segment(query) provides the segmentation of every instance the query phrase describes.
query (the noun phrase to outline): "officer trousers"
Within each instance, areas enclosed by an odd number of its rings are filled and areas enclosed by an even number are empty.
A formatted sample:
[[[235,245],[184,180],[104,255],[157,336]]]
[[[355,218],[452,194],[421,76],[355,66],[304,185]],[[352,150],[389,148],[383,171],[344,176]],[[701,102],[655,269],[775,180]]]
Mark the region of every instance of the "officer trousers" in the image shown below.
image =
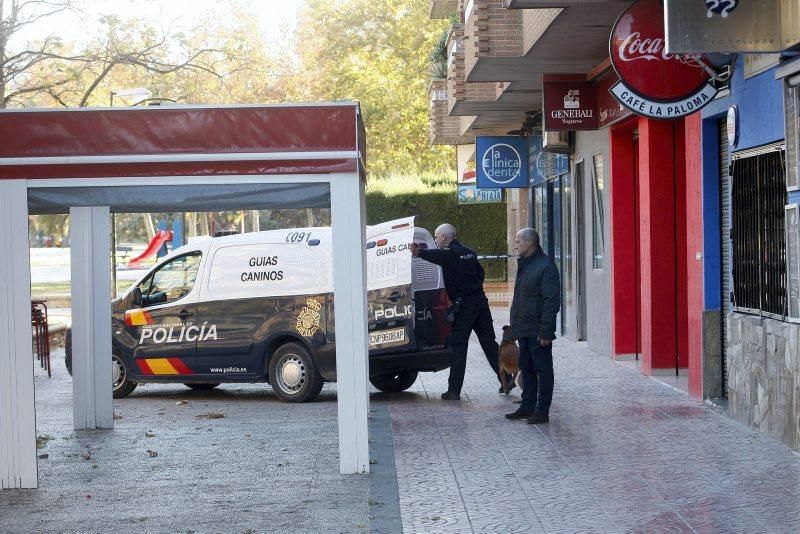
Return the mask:
[[[554,384],[554,376],[552,350],[552,344],[543,347],[535,337],[519,338],[520,353],[519,358],[519,365],[522,376],[522,402],[519,409],[525,412],[548,415],[552,399]]]
[[[462,298],[460,309],[456,315],[453,323],[450,338],[450,344],[452,352],[452,357],[448,385],[448,391],[460,394],[463,384],[466,366],[468,343],[470,332],[475,332],[489,364],[497,375],[498,371],[498,356],[499,348],[493,326],[493,322],[487,298],[482,291]]]

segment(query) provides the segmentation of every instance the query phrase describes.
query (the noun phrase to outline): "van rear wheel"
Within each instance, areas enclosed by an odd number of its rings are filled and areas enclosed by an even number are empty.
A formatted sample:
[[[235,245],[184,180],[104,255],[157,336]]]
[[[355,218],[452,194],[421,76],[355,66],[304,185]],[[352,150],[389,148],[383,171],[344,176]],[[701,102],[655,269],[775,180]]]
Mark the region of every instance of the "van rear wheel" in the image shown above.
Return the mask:
[[[391,393],[395,393],[404,391],[410,388],[414,383],[418,376],[418,371],[403,370],[398,372],[378,375],[370,378],[371,384],[382,392]]]
[[[270,383],[277,396],[285,402],[304,402],[314,400],[319,394],[323,385],[323,381],[309,352],[305,347],[298,343],[288,343],[278,348],[272,356],[269,366]]]

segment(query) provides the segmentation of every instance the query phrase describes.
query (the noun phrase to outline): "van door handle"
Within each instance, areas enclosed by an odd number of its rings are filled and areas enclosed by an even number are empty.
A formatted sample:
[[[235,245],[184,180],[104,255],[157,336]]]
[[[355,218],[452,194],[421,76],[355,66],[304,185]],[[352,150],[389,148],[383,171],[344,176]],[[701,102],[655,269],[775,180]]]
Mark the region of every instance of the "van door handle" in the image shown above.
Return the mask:
[[[404,297],[405,296],[397,291],[393,291],[387,299],[393,302],[396,302]]]
[[[189,311],[185,309],[183,311],[182,309],[178,315],[178,317],[185,320],[186,319],[193,316],[194,314]]]

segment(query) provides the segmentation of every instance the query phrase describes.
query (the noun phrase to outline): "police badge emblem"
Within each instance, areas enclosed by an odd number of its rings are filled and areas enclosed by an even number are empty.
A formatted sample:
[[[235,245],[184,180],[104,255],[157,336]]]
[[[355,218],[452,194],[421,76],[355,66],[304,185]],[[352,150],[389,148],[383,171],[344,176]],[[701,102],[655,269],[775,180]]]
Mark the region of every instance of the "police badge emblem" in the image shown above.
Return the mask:
[[[297,329],[300,334],[306,337],[313,336],[315,332],[319,329],[321,317],[320,311],[321,305],[319,302],[313,299],[308,299],[306,305],[302,309],[297,319],[296,326]]]

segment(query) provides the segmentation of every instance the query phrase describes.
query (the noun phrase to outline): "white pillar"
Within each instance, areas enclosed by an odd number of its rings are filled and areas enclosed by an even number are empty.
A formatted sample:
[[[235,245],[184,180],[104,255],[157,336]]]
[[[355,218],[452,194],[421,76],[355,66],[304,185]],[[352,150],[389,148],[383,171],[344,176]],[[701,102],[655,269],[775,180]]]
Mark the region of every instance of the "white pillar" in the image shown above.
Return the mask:
[[[72,332],[73,420],[75,429],[113,428],[111,317],[110,212],[109,207],[82,207],[70,209],[71,282],[72,294]]]
[[[369,473],[368,428],[368,350],[365,237],[365,207],[364,184],[357,173],[335,176],[331,183],[331,205],[333,253],[338,414],[340,469],[341,474]]]
[[[0,180],[0,297],[0,488],[37,488],[37,464],[31,318],[30,271],[28,230],[27,186],[25,180]]]

